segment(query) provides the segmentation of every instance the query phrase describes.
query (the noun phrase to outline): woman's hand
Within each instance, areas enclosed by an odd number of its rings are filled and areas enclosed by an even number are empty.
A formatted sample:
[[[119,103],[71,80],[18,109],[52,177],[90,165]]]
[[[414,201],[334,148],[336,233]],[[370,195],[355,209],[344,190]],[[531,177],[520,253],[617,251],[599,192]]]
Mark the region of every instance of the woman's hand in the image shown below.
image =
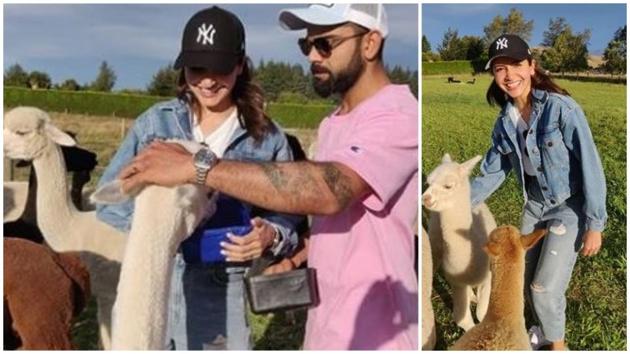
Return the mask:
[[[244,236],[235,236],[228,233],[228,238],[231,243],[225,242],[221,243],[222,250],[221,253],[226,257],[226,261],[231,262],[241,262],[248,261],[261,256],[264,250],[272,245],[275,237],[275,229],[269,223],[258,217],[251,220],[253,228],[251,232]]]
[[[286,272],[293,270],[297,268],[296,264],[293,262],[292,258],[283,258],[281,261],[268,267],[264,270],[263,274],[267,275]]]
[[[602,237],[601,232],[591,230],[587,230],[583,237],[583,246],[581,252],[582,256],[592,256],[596,255],[599,251],[601,247],[602,243]]]

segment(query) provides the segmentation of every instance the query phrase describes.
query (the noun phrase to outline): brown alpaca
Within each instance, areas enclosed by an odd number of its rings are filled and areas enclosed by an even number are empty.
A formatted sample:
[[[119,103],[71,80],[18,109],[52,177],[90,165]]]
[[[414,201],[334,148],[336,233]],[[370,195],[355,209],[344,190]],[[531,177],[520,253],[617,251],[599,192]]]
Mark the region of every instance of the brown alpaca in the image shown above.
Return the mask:
[[[516,228],[508,225],[496,228],[489,236],[489,240],[484,249],[491,259],[492,282],[490,300],[488,310],[483,321],[465,333],[449,350],[532,350],[525,325],[523,289],[524,285],[525,256],[526,250],[530,248],[547,233],[546,229],[539,229],[528,235],[522,236]]]
[[[65,253],[56,253],[47,247],[24,239],[5,237],[4,242],[4,275],[5,337],[5,349],[46,350],[72,349],[70,333],[72,320],[84,307],[90,295],[89,282],[89,274],[86,267],[80,260],[77,254]],[[17,348],[8,348],[7,333],[11,337],[9,341]]]

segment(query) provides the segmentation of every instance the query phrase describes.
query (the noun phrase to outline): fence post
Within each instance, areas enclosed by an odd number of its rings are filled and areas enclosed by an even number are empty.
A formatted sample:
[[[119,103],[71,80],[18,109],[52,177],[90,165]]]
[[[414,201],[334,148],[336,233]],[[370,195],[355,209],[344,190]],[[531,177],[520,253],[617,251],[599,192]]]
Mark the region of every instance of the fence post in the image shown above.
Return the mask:
[[[120,140],[124,139],[125,133],[125,117],[121,118],[120,136]]]

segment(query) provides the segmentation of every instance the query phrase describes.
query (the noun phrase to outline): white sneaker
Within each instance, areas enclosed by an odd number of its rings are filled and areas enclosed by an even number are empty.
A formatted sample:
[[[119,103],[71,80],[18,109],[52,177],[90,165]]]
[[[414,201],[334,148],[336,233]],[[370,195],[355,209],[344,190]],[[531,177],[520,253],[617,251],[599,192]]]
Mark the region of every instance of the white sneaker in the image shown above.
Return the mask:
[[[532,326],[528,331],[528,333],[532,350],[537,350],[543,346],[551,344],[552,343],[545,338],[541,328],[538,326]]]

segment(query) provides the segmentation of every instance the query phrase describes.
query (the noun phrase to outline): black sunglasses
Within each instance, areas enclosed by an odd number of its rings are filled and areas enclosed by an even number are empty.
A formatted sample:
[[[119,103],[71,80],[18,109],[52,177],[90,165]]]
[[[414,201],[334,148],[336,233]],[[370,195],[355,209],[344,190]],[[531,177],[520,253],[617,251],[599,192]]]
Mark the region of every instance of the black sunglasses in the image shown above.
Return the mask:
[[[366,32],[357,33],[353,35],[346,37],[333,36],[335,35],[318,37],[311,40],[307,38],[301,38],[298,40],[298,44],[302,52],[305,56],[309,55],[313,47],[314,47],[321,56],[326,57],[331,56],[332,50],[344,42],[349,39],[355,38],[366,34],[370,31],[364,31]]]

